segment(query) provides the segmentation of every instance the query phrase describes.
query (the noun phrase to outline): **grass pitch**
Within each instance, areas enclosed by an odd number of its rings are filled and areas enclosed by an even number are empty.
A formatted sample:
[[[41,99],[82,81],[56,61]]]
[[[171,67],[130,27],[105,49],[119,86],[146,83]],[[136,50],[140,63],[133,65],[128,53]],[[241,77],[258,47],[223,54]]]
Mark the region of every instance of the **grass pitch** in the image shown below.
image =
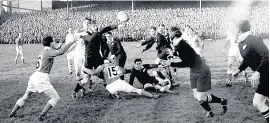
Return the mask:
[[[136,94],[128,94],[120,93],[127,99],[120,99],[118,100],[109,98],[107,92],[102,84],[95,84],[93,93],[86,97],[78,99],[71,98],[71,94],[76,84],[75,75],[68,75],[66,55],[61,56],[56,58],[51,72],[50,81],[57,91],[61,98],[56,107],[49,111],[48,119],[43,122],[58,123],[114,123],[133,123],[135,122],[140,123],[144,122],[149,123],[164,122],[187,123],[215,123],[219,122],[224,123],[238,123],[242,122],[253,123],[264,123],[264,119],[256,108],[252,106],[252,100],[255,90],[251,88],[250,83],[245,83],[243,75],[233,83],[233,87],[229,88],[225,87],[227,79],[226,73],[227,57],[221,51],[224,42],[220,40],[215,42],[206,41],[203,53],[206,59],[206,62],[210,67],[212,74],[212,88],[211,93],[228,99],[228,112],[224,115],[220,115],[221,110],[218,104],[209,104],[216,115],[212,118],[206,118],[204,110],[194,98],[189,82],[189,69],[185,68],[181,69],[177,68],[177,75],[174,75],[175,80],[182,83],[182,84],[174,90],[181,92],[177,95],[163,94],[160,99],[151,99],[144,97],[137,96]],[[28,64],[19,63],[14,65],[15,51],[15,45],[0,45],[0,96],[0,123],[6,123],[10,122],[21,123],[38,122],[37,118],[40,113],[46,104],[49,98],[42,94],[33,94],[30,99],[26,101],[25,106],[21,109],[17,111],[17,117],[8,119],[8,115],[16,102],[24,93],[26,89],[28,80],[31,74],[34,73],[38,54],[42,48],[42,44],[26,44],[24,48],[25,59]],[[151,50],[141,54],[142,48],[136,48],[135,45],[139,42],[124,42],[123,45],[127,54],[127,60],[126,67],[131,68],[134,58],[142,58],[143,63],[154,63],[157,54]],[[135,87],[141,88],[141,85],[135,81]],[[240,63],[236,63],[233,67],[237,68]],[[253,72],[249,69],[249,77]],[[129,73],[125,78],[128,82]],[[265,41],[267,45],[268,47],[268,41]]]

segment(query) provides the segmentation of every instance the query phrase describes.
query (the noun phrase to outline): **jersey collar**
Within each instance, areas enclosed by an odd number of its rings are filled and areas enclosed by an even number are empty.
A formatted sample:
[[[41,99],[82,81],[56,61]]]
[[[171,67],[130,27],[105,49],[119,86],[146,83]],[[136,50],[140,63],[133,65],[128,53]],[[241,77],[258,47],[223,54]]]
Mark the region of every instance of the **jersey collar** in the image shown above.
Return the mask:
[[[251,35],[250,34],[250,31],[249,31],[247,32],[246,32],[242,34],[237,37],[237,42],[241,42],[247,38],[247,36]]]

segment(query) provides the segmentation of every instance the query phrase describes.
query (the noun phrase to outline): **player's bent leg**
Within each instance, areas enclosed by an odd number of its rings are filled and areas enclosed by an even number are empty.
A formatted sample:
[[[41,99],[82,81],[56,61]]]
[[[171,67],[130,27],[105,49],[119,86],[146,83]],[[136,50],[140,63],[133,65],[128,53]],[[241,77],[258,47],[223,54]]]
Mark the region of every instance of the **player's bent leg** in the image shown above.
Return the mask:
[[[43,110],[41,114],[40,116],[39,114],[38,120],[40,121],[44,121],[46,119],[46,115],[50,109],[54,107],[60,99],[60,97],[54,88],[50,88],[52,89],[49,89],[43,92],[43,93],[49,97],[50,99]]]
[[[265,96],[258,93],[255,93],[253,100],[253,106],[257,108],[268,122],[269,120],[269,108],[266,104],[266,100],[269,98]]]
[[[20,108],[24,106],[25,102],[33,92],[26,90],[25,94],[19,99],[17,101],[13,108],[13,109],[9,115],[9,117],[14,117],[16,113],[16,111]]]
[[[25,63],[24,56],[23,52],[21,51],[20,55],[21,53],[21,57],[22,63]]]
[[[197,92],[196,98],[197,100],[200,104],[207,112],[206,117],[213,117],[214,115],[211,109],[207,100],[206,92]]]

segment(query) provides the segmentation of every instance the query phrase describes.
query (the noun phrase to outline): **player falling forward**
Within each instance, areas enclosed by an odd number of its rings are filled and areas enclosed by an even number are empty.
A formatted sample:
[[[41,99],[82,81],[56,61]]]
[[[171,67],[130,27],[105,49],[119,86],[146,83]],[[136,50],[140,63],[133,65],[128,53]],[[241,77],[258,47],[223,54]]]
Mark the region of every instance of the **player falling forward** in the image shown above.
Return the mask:
[[[201,58],[194,50],[189,44],[180,38],[181,37],[181,33],[176,33],[178,34],[173,34],[175,38],[172,40],[176,40],[173,42],[178,42],[175,48],[175,50],[182,61],[180,62],[176,62],[168,63],[171,61],[167,60],[167,64],[171,64],[172,67],[177,67],[181,68],[188,67],[190,68],[190,79],[191,87],[194,93],[194,97],[199,101],[201,106],[207,111],[206,117],[213,117],[214,115],[211,108],[210,109],[209,103],[220,103],[220,105],[222,109],[222,113],[225,114],[227,110],[227,101],[226,99],[217,97],[211,94],[207,94],[207,91],[211,90],[211,72],[209,66],[205,64]]]
[[[16,51],[15,64],[17,64],[17,60],[19,55],[21,55],[22,64],[23,63],[25,63],[24,59],[23,48],[22,43],[23,45],[22,33],[19,33],[19,35],[17,39],[15,40],[16,46]]]
[[[153,75],[155,76],[151,76],[148,74],[148,70],[153,68],[157,68],[159,66],[156,64],[142,64],[142,60],[140,59],[135,59],[134,62],[134,66],[131,70],[130,78],[129,83],[131,85],[133,85],[134,80],[136,77],[138,81],[142,84],[144,89],[149,89],[153,88],[161,92],[165,92],[170,93],[177,94],[177,92],[174,92],[170,90],[172,86],[174,86],[168,78],[165,78],[163,74],[159,71],[153,71]]]
[[[83,69],[85,70],[83,71],[92,76],[97,74],[101,72],[103,72],[106,83],[107,83],[106,88],[109,92],[111,94],[117,98],[119,98],[119,92],[134,93],[148,97],[154,98],[158,98],[159,96],[160,95],[155,95],[145,91],[141,89],[138,89],[134,87],[129,84],[124,80],[120,79],[119,75],[120,76],[126,72],[124,71],[117,71],[116,68],[117,66],[112,63],[111,63],[107,60],[105,60],[103,65],[100,65],[97,69],[93,70],[91,70],[87,68]]]
[[[45,120],[47,112],[53,107],[55,106],[60,99],[59,95],[49,81],[49,75],[54,61],[54,57],[58,56],[63,55],[74,42],[74,40],[71,42],[63,46],[58,50],[51,48],[55,43],[52,38],[53,37],[49,36],[45,38],[44,38],[42,43],[43,43],[44,48],[40,53],[38,57],[38,62],[36,68],[36,72],[32,74],[28,82],[28,85],[26,91],[23,96],[19,99],[17,101],[13,109],[9,115],[9,117],[14,117],[18,109],[24,106],[25,101],[28,99],[31,94],[36,92],[43,93],[49,97],[50,97],[50,99],[40,115],[39,114],[38,120],[41,121]]]

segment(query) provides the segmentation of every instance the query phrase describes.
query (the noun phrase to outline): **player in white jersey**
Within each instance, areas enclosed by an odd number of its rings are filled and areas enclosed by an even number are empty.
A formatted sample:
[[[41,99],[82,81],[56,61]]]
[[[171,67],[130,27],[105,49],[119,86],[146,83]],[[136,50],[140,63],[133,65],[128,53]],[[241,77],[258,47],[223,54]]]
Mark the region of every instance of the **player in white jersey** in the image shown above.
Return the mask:
[[[235,40],[237,40],[236,37],[237,32],[235,27],[233,25],[235,24],[231,23],[229,29],[226,33],[227,37],[226,36],[226,41],[224,45],[223,52],[224,52],[226,47],[230,44],[230,46],[228,52],[228,60],[227,69],[228,81],[226,85],[227,87],[231,87],[234,80],[232,76],[233,70],[232,66],[235,61],[238,60],[240,64],[241,62],[242,64],[243,59],[241,55],[238,47],[239,43]],[[245,78],[246,83],[248,80],[246,71],[243,71]]]
[[[81,80],[82,78],[82,70],[85,60],[85,42],[82,38],[78,38],[76,42],[76,45],[73,52],[74,52],[74,63],[76,78],[77,80]],[[83,35],[87,35],[87,33],[85,32],[80,32],[77,30],[76,30],[74,35],[76,36]],[[86,33],[84,34],[81,33]]]
[[[17,64],[17,60],[19,55],[21,55],[22,64],[23,63],[25,63],[24,58],[23,49],[22,44],[23,44],[22,40],[23,41],[22,37],[22,33],[19,33],[19,35],[17,39],[15,40],[16,46],[16,51],[15,64]]]
[[[191,46],[199,56],[203,59],[204,59],[204,58],[202,54],[202,49],[204,48],[204,44],[202,40],[201,39],[197,33],[196,35],[196,33],[191,27],[190,38],[189,42]]]
[[[51,46],[55,44],[51,36],[47,36],[49,37],[44,38],[42,44],[43,42],[44,49],[39,53],[38,60],[36,68],[36,72],[32,74],[28,82],[28,85],[25,94],[19,99],[17,101],[13,109],[9,115],[9,117],[14,117],[16,112],[19,108],[23,107],[25,102],[29,97],[31,94],[36,92],[43,93],[49,97],[50,97],[50,99],[40,115],[39,116],[37,120],[42,121],[46,119],[46,115],[49,110],[56,105],[60,98],[58,94],[54,88],[49,81],[49,75],[54,61],[54,57],[58,56],[63,55],[74,42],[75,40],[72,41],[63,46],[58,50],[51,48]]]
[[[117,98],[119,98],[119,92],[133,93],[137,93],[137,94],[153,98],[158,98],[159,96],[160,95],[155,95],[145,91],[141,89],[138,89],[132,86],[124,80],[121,80],[119,76],[121,76],[124,72],[125,70],[121,69],[124,70],[121,72],[116,70],[116,68],[117,66],[112,63],[111,63],[107,60],[105,60],[103,65],[101,65],[94,70],[91,70],[87,68],[84,69],[84,71],[92,76],[97,74],[101,72],[103,72],[106,83],[107,83],[106,88],[109,92],[111,94]],[[127,71],[131,71],[129,70],[127,70]]]
[[[74,51],[73,51],[76,45],[76,43],[74,43],[68,50],[66,56],[67,56],[68,66],[69,74],[72,74],[72,62],[74,59]],[[65,42],[68,43],[72,41],[73,41],[73,36],[74,36],[72,32],[72,28],[69,28],[68,30],[68,34],[66,36]]]

